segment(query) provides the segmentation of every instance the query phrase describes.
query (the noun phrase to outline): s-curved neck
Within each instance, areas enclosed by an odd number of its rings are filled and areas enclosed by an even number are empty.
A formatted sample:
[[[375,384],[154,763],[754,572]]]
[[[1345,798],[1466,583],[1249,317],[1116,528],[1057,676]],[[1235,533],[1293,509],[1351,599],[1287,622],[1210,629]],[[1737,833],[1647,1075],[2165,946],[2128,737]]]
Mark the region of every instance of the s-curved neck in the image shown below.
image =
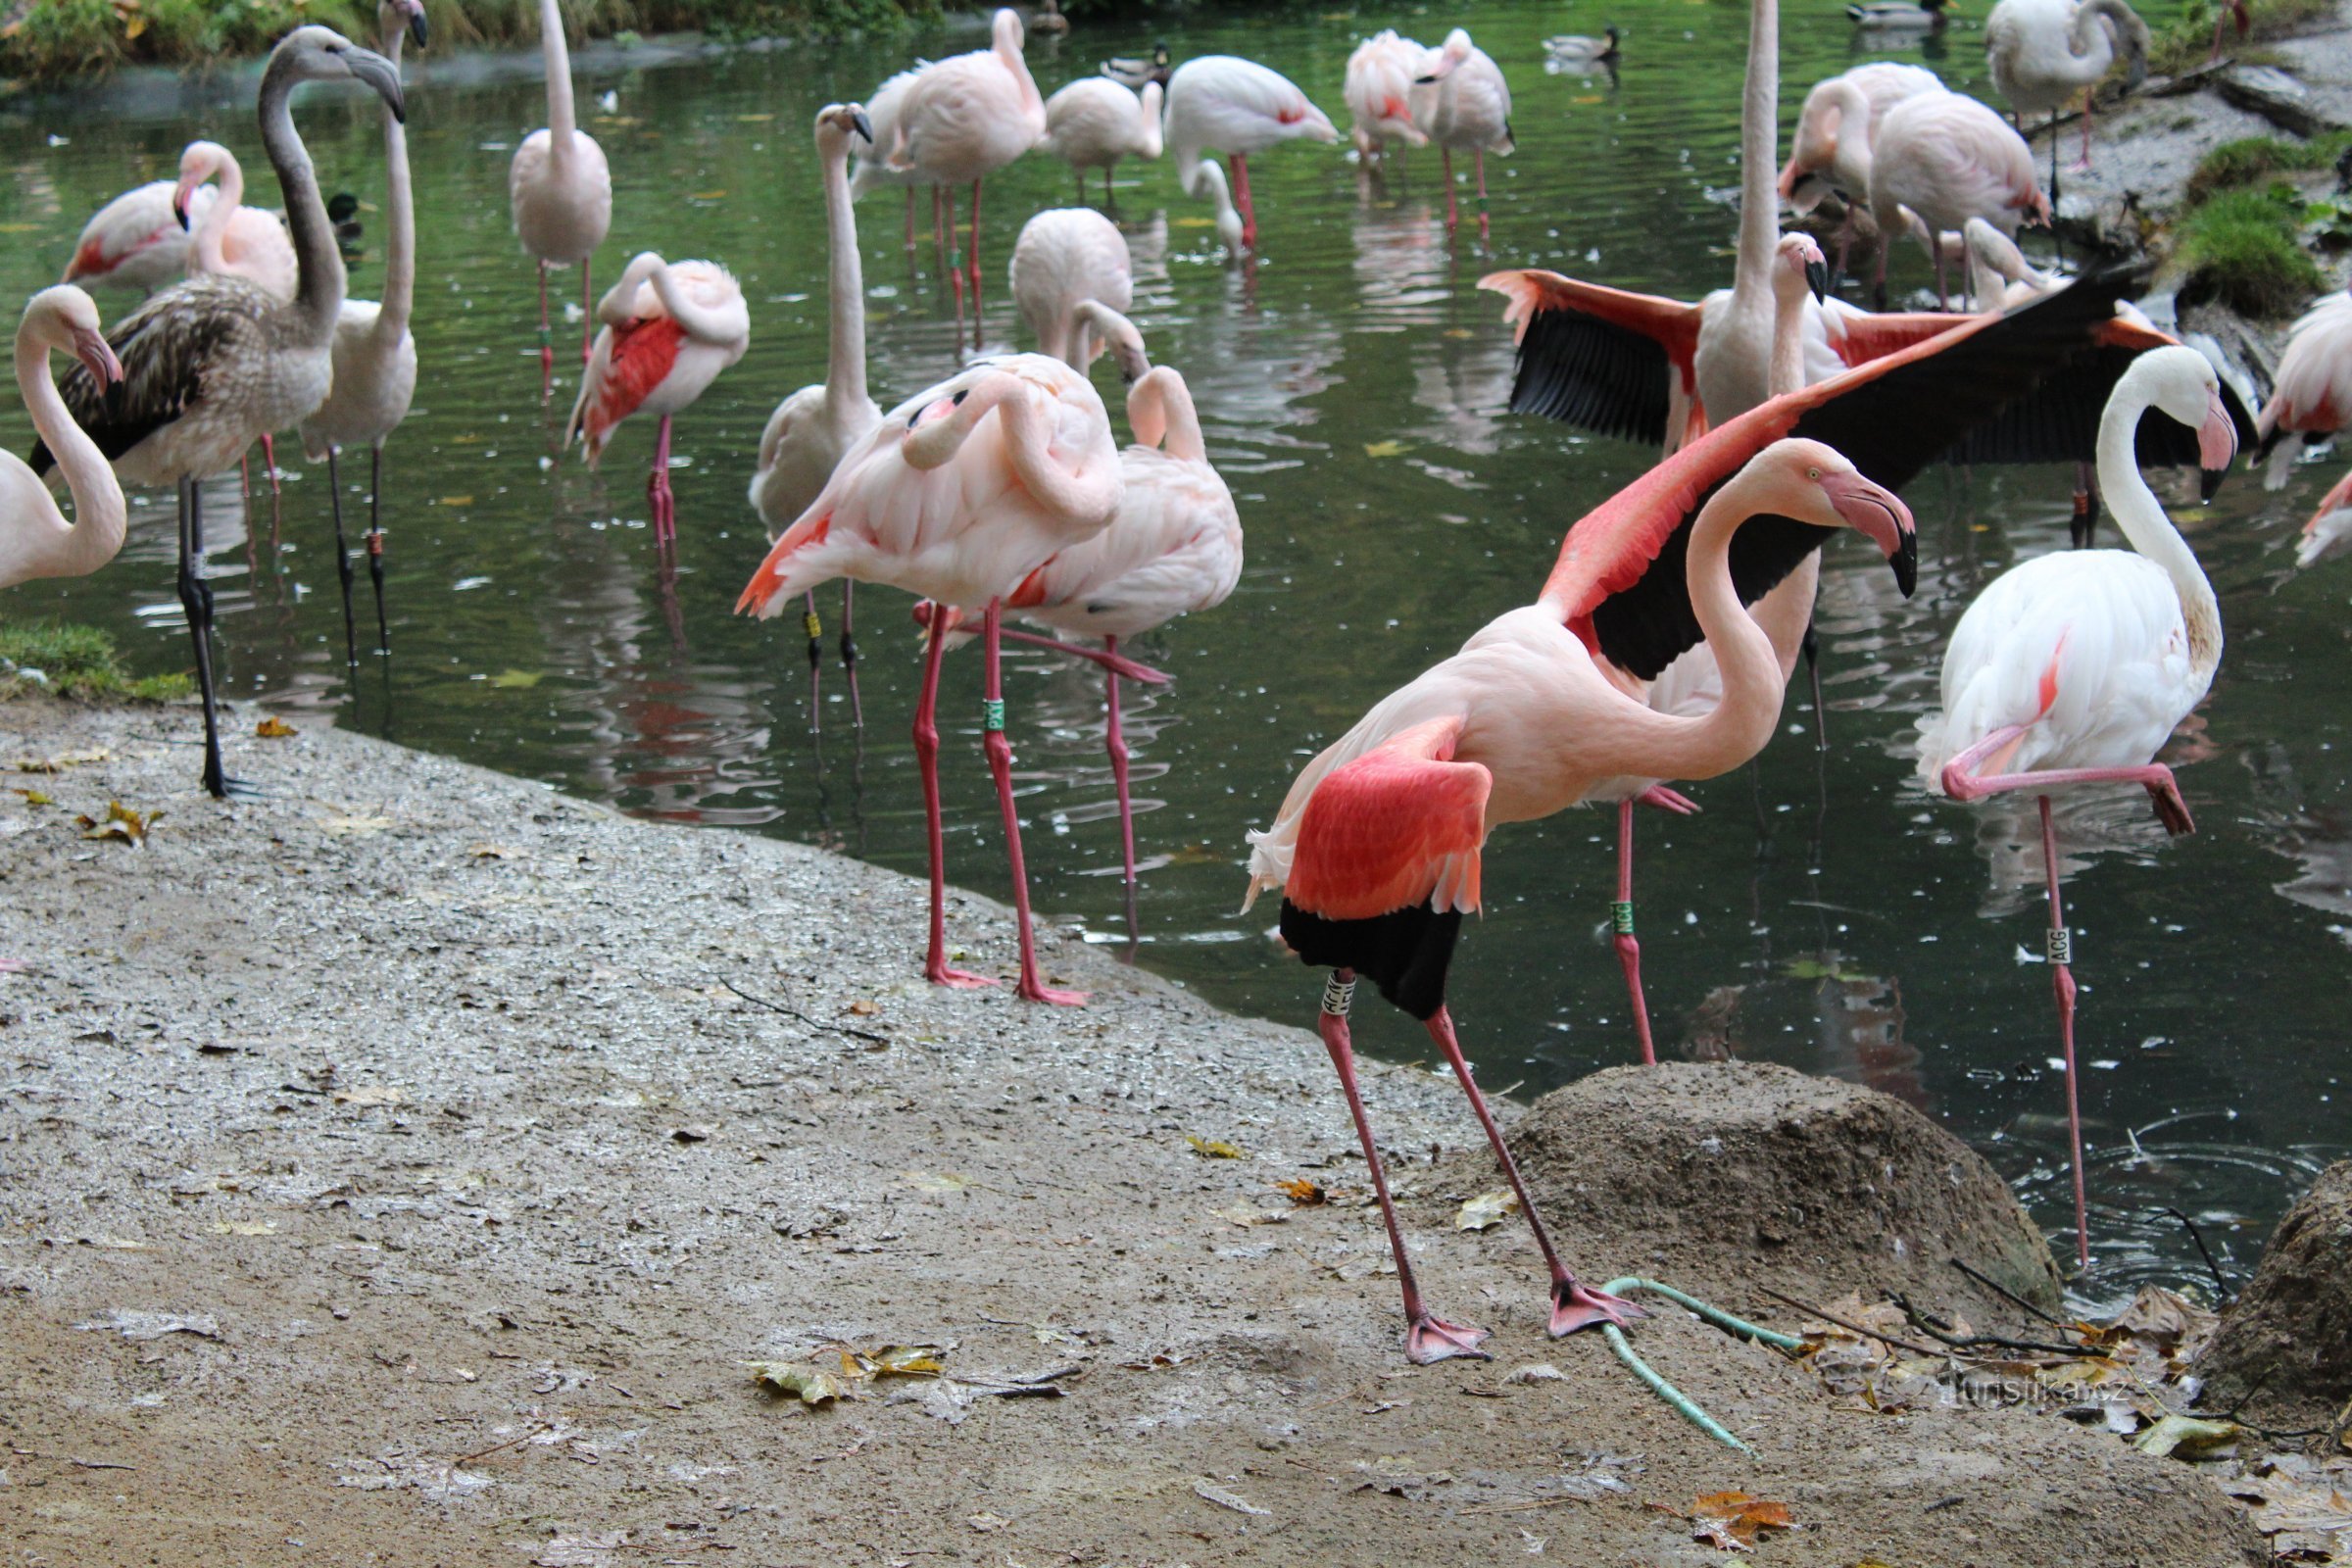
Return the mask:
[[[823,178],[828,225],[830,309],[826,403],[837,418],[852,409],[861,409],[868,402],[862,271],[847,168],[847,137],[833,139],[824,153]]]
[[[1159,449],[1172,458],[1189,462],[1205,462],[1206,452],[1195,406],[1183,378],[1171,368],[1157,367],[1140,378],[1129,393],[1127,406],[1130,425],[1139,444]]]
[[[972,387],[951,415],[907,435],[901,450],[905,460],[919,470],[934,469],[954,458],[982,418],[995,410],[999,415],[1006,460],[1021,484],[1048,510],[1065,517],[1107,520],[1116,508],[1123,483],[1115,461],[1099,473],[1074,472],[1058,464],[1050,452],[1055,421],[1041,406],[1049,397],[1020,376],[1008,372],[993,375]]]
[[[543,57],[545,65],[550,139],[550,162],[558,170],[568,170],[572,160],[576,120],[564,19],[559,0],[540,0]]]
[[[404,123],[386,105],[384,112],[388,221],[384,292],[374,329],[384,344],[397,344],[407,334],[412,314],[416,271],[416,234],[413,193]],[[396,20],[384,32],[382,53],[399,69],[407,26]]]
[[[1135,151],[1137,156],[1148,161],[1156,160],[1162,155],[1163,147],[1162,114],[1164,91],[1160,83],[1155,79],[1146,83],[1141,93],[1142,127]]]
[[[1084,374],[1094,360],[1121,333],[1135,334],[1136,330],[1128,318],[1100,301],[1090,298],[1079,301],[1071,310],[1063,335],[1064,354],[1055,355]]]
[[[1743,85],[1740,141],[1741,196],[1734,288],[1736,294],[1748,294],[1760,303],[1779,231],[1776,182],[1777,155],[1778,45],[1777,0],[1752,0],[1748,53]]]
[[[1839,76],[1822,85],[1823,103],[1838,110],[1836,162],[1844,166],[1864,184],[1862,189],[1846,193],[1853,204],[1866,204],[1869,198],[1867,183],[1873,161],[1871,137],[1872,114],[1867,95],[1854,83]]]
[[[2154,401],[2145,391],[2134,389],[2133,396],[2111,399],[2101,418],[2095,449],[2096,470],[2112,515],[2133,550],[2165,570],[2179,597],[2188,637],[2191,670],[2201,682],[2209,682],[2220,661],[2223,639],[2217,597],[2194,554],[2142,477],[2136,461],[2135,440],[2138,423]]]
[[[1691,717],[1659,716],[1649,728],[1642,770],[1653,777],[1696,780],[1718,775],[1745,762],[1767,744],[1778,725],[1784,692],[1783,670],[1768,634],[1737,597],[1728,561],[1733,535],[1761,506],[1754,481],[1743,472],[1719,488],[1694,521],[1687,558],[1687,583],[1693,611],[1706,645],[1716,660],[1724,693],[1719,703],[1705,714]]]
[[[1237,243],[1242,226],[1242,219],[1232,197],[1229,184],[1222,167],[1212,160],[1199,160],[1198,154],[1189,173],[1179,169],[1180,182],[1188,194],[1198,199],[1205,196],[1214,205],[1216,228],[1228,245]]]
[[[223,147],[214,176],[216,184],[215,199],[199,222],[190,240],[191,271],[220,275],[227,271],[224,246],[226,231],[242,203],[245,182],[238,161]]]
[[[75,521],[67,534],[34,541],[32,558],[0,564],[0,582],[32,578],[85,575],[112,560],[124,541],[127,504],[111,465],[69,412],[51,377],[48,348],[37,338],[33,321],[21,324],[15,346],[15,375],[33,426],[50,450],[74,499]]]
[[[290,95],[295,84],[293,60],[282,55],[274,57],[264,76],[259,95],[259,115],[263,144],[280,185],[289,231],[298,266],[298,284],[292,308],[301,316],[314,342],[328,342],[347,294],[347,278],[318,188],[312,161],[294,126],[290,111]],[[217,207],[226,205],[225,192]]]

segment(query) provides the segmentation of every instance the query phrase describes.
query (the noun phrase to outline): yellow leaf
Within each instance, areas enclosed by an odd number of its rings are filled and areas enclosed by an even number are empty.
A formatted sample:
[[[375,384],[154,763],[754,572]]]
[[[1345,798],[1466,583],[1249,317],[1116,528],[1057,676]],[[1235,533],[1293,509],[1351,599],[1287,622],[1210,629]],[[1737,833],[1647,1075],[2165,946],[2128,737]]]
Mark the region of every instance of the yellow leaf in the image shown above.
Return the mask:
[[[1494,1190],[1477,1196],[1465,1201],[1457,1214],[1456,1228],[1463,1231],[1483,1231],[1493,1228],[1508,1215],[1518,1211],[1519,1205],[1516,1194],[1507,1190]]]
[[[944,1374],[945,1347],[933,1345],[884,1346],[870,1352],[854,1350],[846,1352],[862,1375],[872,1377],[938,1377]]]
[[[361,1107],[390,1105],[402,1102],[404,1094],[395,1086],[359,1086],[335,1092],[332,1097],[334,1102]]]
[[[757,1383],[781,1395],[800,1399],[803,1404],[812,1408],[842,1398],[844,1391],[834,1379],[814,1366],[805,1362],[770,1361],[748,1363]]]
[[[110,802],[105,818],[101,822],[86,815],[77,815],[75,821],[81,829],[81,837],[90,840],[120,840],[141,848],[152,824],[164,815],[160,811],[144,814],[124,807],[119,802]]]
[[[1214,226],[1214,220],[1206,217],[1190,215],[1178,217],[1170,220],[1170,226],[1186,228],[1205,228]]]
[[[262,720],[256,725],[255,736],[262,738],[286,738],[297,734],[296,729],[281,718],[272,715]]]
[[[774,115],[767,113],[740,114],[735,117],[738,122],[751,123],[766,122],[774,120]]]
[[[722,189],[703,192],[689,193],[687,199],[695,201],[716,201],[726,198],[727,191]]]
[[[495,688],[512,689],[526,689],[537,686],[543,678],[542,673],[511,667],[489,678],[488,684]]]
[[[126,41],[136,40],[147,30],[148,23],[144,16],[133,16],[124,23],[124,36]]]
[[[1317,1206],[1328,1202],[1328,1195],[1322,1186],[1306,1178],[1293,1178],[1276,1182],[1276,1187],[1290,1198],[1294,1203],[1299,1206]]]
[[[55,805],[53,798],[38,789],[30,788],[16,788],[11,791],[24,797],[28,808]]]
[[[1219,1140],[1208,1140],[1187,1134],[1187,1141],[1196,1153],[1207,1158],[1236,1159],[1245,1157],[1244,1150],[1231,1143]]]
[[[1442,335],[1450,339],[1461,340],[1471,340],[1475,334],[1467,328],[1455,327],[1446,329]]]
[[[248,1237],[274,1235],[278,1227],[272,1221],[219,1221],[210,1226],[213,1234]]]
[[[1400,442],[1394,440],[1386,440],[1367,444],[1362,448],[1366,456],[1376,460],[1394,458],[1401,455],[1405,449]]]
[[[439,497],[437,504],[450,507],[464,507],[473,505],[475,498],[470,495]]]
[[[46,225],[30,222],[8,222],[0,224],[0,233],[17,234],[35,233],[42,232]],[[4,30],[0,30],[0,36],[8,35]]]

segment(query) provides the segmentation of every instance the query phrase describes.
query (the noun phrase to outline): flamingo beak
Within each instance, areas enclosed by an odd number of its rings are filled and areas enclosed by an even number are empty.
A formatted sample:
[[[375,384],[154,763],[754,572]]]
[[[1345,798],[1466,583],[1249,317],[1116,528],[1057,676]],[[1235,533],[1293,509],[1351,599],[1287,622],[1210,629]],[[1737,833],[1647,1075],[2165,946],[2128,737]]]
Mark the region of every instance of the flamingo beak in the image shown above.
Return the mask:
[[[406,124],[405,98],[398,69],[386,58],[372,51],[354,46],[344,52],[343,60],[350,74],[378,94],[397,122]]]
[[[2237,452],[2236,426],[2217,391],[2209,393],[2207,414],[2198,430],[2201,500],[2210,501],[2218,491]]]
[[[1829,267],[1826,259],[1817,254],[1805,261],[1803,269],[1806,284],[1817,304],[1825,301],[1830,282]]]
[[[1905,504],[1890,491],[1857,473],[1825,475],[1819,482],[1842,523],[1869,538],[1880,547],[1892,567],[1900,592],[1908,599],[1916,588],[1917,551],[1915,522]]]
[[[203,181],[182,178],[174,189],[172,205],[172,209],[180,228],[184,231],[191,227],[189,205],[195,190]]]
[[[74,353],[99,386],[104,387],[121,381],[123,375],[122,368],[114,351],[98,330],[76,326],[73,330]]]
[[[412,11],[408,27],[409,37],[414,46],[419,49],[427,48],[429,33],[428,22],[422,4],[418,3]]]
[[[852,127],[869,146],[873,144],[874,134],[869,117],[862,108],[852,109]]]

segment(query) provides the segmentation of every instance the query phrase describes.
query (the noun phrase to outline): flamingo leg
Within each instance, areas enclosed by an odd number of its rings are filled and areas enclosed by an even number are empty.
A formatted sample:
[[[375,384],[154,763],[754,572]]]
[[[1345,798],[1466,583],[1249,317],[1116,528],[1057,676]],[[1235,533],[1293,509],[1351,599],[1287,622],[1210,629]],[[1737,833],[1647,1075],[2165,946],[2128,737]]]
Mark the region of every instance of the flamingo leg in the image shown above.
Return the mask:
[[[917,757],[925,804],[930,885],[929,941],[924,972],[929,981],[958,989],[994,985],[994,980],[948,966],[944,931],[945,883],[944,876],[944,836],[938,769],[939,736],[936,724],[937,691],[945,648],[944,637],[934,629],[927,638],[924,677],[913,725],[913,744]]]
[[[536,263],[539,304],[539,339],[543,377],[542,390],[543,400],[548,397],[552,388],[552,368],[554,357],[552,347],[552,325],[549,307],[548,290],[549,268],[546,263]]]
[[[1491,236],[1488,197],[1483,165],[1483,148],[1474,150],[1474,165],[1477,194],[1480,206],[1480,225],[1482,242]]]
[[[592,343],[596,319],[591,275],[591,262],[584,259],[581,265],[583,322],[581,344],[581,362],[584,368],[592,359]]]
[[[1112,166],[1105,166],[1104,171],[1104,203],[1106,208],[1115,205],[1112,190]],[[1083,177],[1080,183],[1083,189]]]
[[[809,730],[812,735],[821,734],[820,705],[820,673],[823,649],[821,622],[812,588],[806,594],[804,625],[808,640],[808,660],[809,667]]]
[[[273,498],[280,494],[280,478],[274,456],[273,434],[264,433],[261,439],[265,457],[265,464]]]
[[[1324,994],[1317,1026],[1342,1085],[1366,1162],[1396,1266],[1407,1328],[1405,1348],[1408,1360],[1421,1365],[1456,1356],[1488,1360],[1493,1357],[1480,1348],[1490,1332],[1480,1327],[1439,1319],[1423,1304],[1357,1081],[1347,1015],[1355,983],[1352,970],[1337,970]]]
[[[1619,862],[1618,895],[1610,909],[1613,940],[1626,980],[1638,1041],[1643,1065],[1656,1065],[1654,1046],[1640,971],[1640,947],[1635,935],[1633,893],[1634,798],[1620,803],[1618,856]]]
[[[2085,91],[2082,134],[2078,161],[2075,167],[2078,172],[2087,171],[2090,167],[2090,152],[2092,137],[2096,89],[2095,85]]]
[[[2079,1078],[2074,1030],[2077,987],[2071,972],[2071,937],[2064,919],[2057,854],[2048,795],[2037,797],[2048,898],[2049,925],[2047,952],[2059,1020],[2065,1069],[2073,1185],[2077,1223],[2078,1264],[2083,1267],[2089,1263],[2085,1186],[2079,1102]]]
[[[1979,774],[1976,769],[2024,735],[2028,725],[2010,725],[1997,729],[1953,759],[1942,770],[1941,783],[1947,797],[1964,803],[1993,794],[2024,789],[2045,794],[2053,786],[2120,782],[2140,784],[2148,791],[2155,813],[2171,835],[2194,832],[2194,824],[2170,767],[2153,762],[2139,766],[2037,770],[2015,773]]]
[[[380,488],[382,446],[380,441],[370,449],[370,506],[369,528],[365,540],[378,619],[379,639],[378,654],[388,656],[390,652],[384,591],[384,532],[380,523]]]
[[[250,481],[250,449],[240,455],[240,468],[241,502],[246,514],[250,516],[252,497]]]
[[[984,747],[998,792],[1011,871],[1021,974],[1015,993],[1025,1001],[1076,1006],[1085,1001],[1085,994],[1044,987],[1037,971],[1027,881],[1011,777],[1011,750],[1004,729],[1001,642],[1002,599],[992,599],[984,617]]]
[[[1090,662],[1115,673],[1119,678],[1147,685],[1168,684],[1169,678],[1165,673],[1114,653],[1099,651],[1052,637],[1007,627],[1001,631],[1003,641],[1026,644]]]
[[[1233,191],[1243,219],[1242,245],[1247,249],[1253,249],[1257,233],[1245,155],[1231,154],[1227,160],[1231,171]]]
[[[853,632],[854,579],[845,578],[843,582],[842,620],[839,647],[852,704],[853,727],[862,730],[862,712],[857,675],[858,654]]]
[[[916,200],[914,188],[910,183],[906,189],[905,214],[905,233],[904,248],[910,253],[916,248],[915,222],[916,219]]]
[[[330,504],[333,520],[338,572],[340,580],[346,634],[348,668],[357,669],[356,625],[353,604],[355,574],[347,546],[341,512],[341,492],[338,466],[339,447],[329,444],[327,456],[330,486]]]
[[[2073,496],[2073,508],[2070,519],[2070,539],[2074,548],[2085,549],[2094,544],[2100,510],[2095,469],[2089,463],[2078,463],[2078,485]]]
[[[225,776],[221,759],[213,645],[214,596],[201,570],[203,554],[200,488],[193,478],[180,482],[180,521],[177,589],[190,631],[204,714],[205,754],[202,776],[203,787],[217,799],[227,799],[232,784]]]
[[[1122,735],[1119,677],[1114,670],[1106,675],[1106,749],[1109,759],[1119,807],[1125,885],[1132,892],[1136,883],[1136,857],[1129,775],[1129,754]],[[1106,652],[1116,657],[1118,638],[1107,635],[1103,640]]]
[[[1551,1276],[1552,1307],[1548,1333],[1554,1339],[1602,1322],[1623,1322],[1626,1317],[1646,1315],[1636,1303],[1584,1287],[1560,1259],[1500,1130],[1475,1082],[1472,1070],[1461,1050],[1448,1010],[1442,1006],[1425,1025],[1452,1068],[1525,1214]]]
[[[1815,721],[1817,751],[1826,752],[1828,745],[1826,735],[1826,712],[1820,669],[1820,641],[1813,621],[1809,617],[1800,646],[1808,671]]]
[[[1446,227],[1449,232],[1456,228],[1458,221],[1456,199],[1450,166],[1450,146],[1443,146],[1441,150],[1442,164],[1442,175],[1446,188],[1447,205]]]
[[[981,197],[982,182],[976,178],[972,183],[968,220],[969,234],[968,267],[974,320],[973,347],[976,353],[981,346],[981,323],[983,275],[980,261]]]
[[[945,247],[941,262],[951,282],[955,300],[956,317],[956,345],[960,354],[964,318],[964,283],[962,271],[956,260],[956,244],[953,187],[942,185],[939,189],[944,206]]]
[[[674,548],[675,538],[674,497],[669,476],[669,466],[672,431],[672,416],[664,414],[660,420],[656,449],[647,488],[658,549]]]

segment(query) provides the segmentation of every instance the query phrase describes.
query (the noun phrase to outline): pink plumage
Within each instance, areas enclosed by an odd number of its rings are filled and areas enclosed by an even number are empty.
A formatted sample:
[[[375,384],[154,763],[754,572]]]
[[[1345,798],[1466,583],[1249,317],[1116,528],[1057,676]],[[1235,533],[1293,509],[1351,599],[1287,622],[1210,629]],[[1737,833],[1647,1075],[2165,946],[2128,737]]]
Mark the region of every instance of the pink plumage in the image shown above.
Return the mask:
[[[1494,777],[1483,763],[1452,760],[1466,718],[1454,713],[1416,723],[1330,773],[1314,791],[1303,811],[1286,894],[1294,903],[1334,919],[1370,918],[1424,902],[1441,911],[1476,911],[1480,899],[1480,852],[1486,837],[1486,811]]]
[[[2257,456],[2267,459],[2266,488],[2280,488],[2307,436],[2327,436],[2352,424],[2352,293],[2339,291],[2315,302],[2294,324],[2278,364],[2274,391],[2257,418]]]

